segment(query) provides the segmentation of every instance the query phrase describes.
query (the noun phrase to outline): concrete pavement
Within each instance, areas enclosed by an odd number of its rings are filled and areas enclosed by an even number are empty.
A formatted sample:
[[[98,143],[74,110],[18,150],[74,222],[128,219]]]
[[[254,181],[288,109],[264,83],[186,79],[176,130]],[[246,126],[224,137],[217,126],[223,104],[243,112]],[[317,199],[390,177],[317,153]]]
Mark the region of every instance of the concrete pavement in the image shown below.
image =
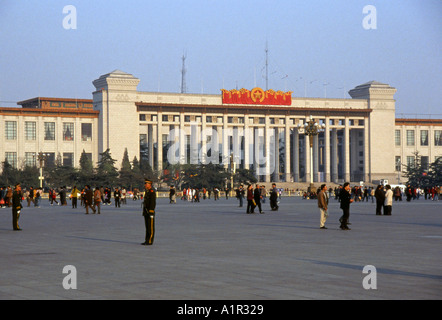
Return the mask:
[[[103,206],[101,215],[85,214],[83,208],[52,206],[43,200],[41,208],[23,208],[20,219],[21,232],[12,232],[11,209],[0,209],[0,299],[182,299],[186,300],[207,299],[213,300],[324,299],[442,299],[442,201],[393,202],[393,216],[376,216],[373,202],[351,204],[350,231],[340,231],[338,219],[341,215],[338,202],[331,200],[327,230],[319,230],[319,211],[315,201],[292,197],[282,198],[279,212],[270,212],[268,200],[263,206],[265,214],[245,215],[245,207],[239,209],[237,199],[203,200],[199,203],[177,200],[177,204],[170,205],[167,199],[158,199],[155,242],[153,246],[140,246],[144,239],[144,221],[141,215],[141,201],[130,201],[118,209],[113,206]],[[67,276],[71,280],[75,274],[77,289],[66,290],[62,285]],[[75,266],[76,273],[63,273],[64,266]],[[366,283],[376,284],[376,289],[364,289],[364,278]],[[363,273],[363,268],[369,264],[376,270]]]

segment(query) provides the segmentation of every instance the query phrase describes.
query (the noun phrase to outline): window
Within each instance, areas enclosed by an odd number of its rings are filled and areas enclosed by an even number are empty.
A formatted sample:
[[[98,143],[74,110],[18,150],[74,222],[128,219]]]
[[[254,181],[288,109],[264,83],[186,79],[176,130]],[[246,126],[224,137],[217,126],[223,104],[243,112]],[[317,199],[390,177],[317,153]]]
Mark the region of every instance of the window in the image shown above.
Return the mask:
[[[36,140],[36,122],[32,122],[26,121],[25,124],[25,140]]]
[[[429,167],[429,157],[427,156],[421,156],[421,168],[426,171],[428,171]]]
[[[63,140],[66,141],[73,141],[74,139],[74,123],[63,123]]]
[[[238,117],[238,123],[243,124],[244,122],[244,117]]]
[[[206,116],[206,122],[208,123],[212,123],[212,116]]]
[[[421,130],[420,133],[420,145],[423,146],[428,146],[428,130]]]
[[[144,114],[139,114],[139,121],[146,121],[146,115]]]
[[[406,130],[407,146],[414,146],[415,144],[415,131],[413,130]]]
[[[6,121],[5,124],[5,132],[6,140],[16,140],[17,136],[17,122],[15,121]]]
[[[228,117],[228,123],[233,123],[233,117],[229,116],[231,117]]]
[[[442,130],[435,130],[434,133],[434,145],[437,146],[442,146]]]
[[[28,167],[35,167],[36,165],[36,153],[34,152],[25,152],[25,161],[24,165]]]
[[[74,163],[73,159],[73,155],[75,154],[71,153],[63,153],[63,166],[72,167],[73,167],[73,163]]]
[[[164,122],[168,122],[169,121],[168,117],[169,119],[168,115],[162,115],[162,121]]]
[[[17,168],[17,153],[15,152],[6,152],[5,155],[5,157],[7,161],[13,168]]]
[[[191,120],[191,119],[190,115],[185,115],[184,118],[185,123],[186,122],[190,122]]]
[[[400,146],[401,144],[401,131],[399,130],[395,130],[395,144],[396,146]]]
[[[407,167],[410,168],[414,168],[415,162],[415,157],[413,156],[407,156]]]
[[[147,134],[140,134],[139,138],[140,140],[140,161],[146,161],[149,159],[148,148],[148,139]]]
[[[258,120],[258,123],[261,124],[265,124],[265,118],[264,117],[260,117]]]
[[[55,122],[46,122],[44,123],[44,127],[45,133],[44,140],[55,140]]]
[[[55,166],[55,153],[49,153],[45,152],[46,156],[44,164],[45,167],[51,167]]]
[[[81,133],[82,141],[92,141],[92,124],[90,123],[82,123],[81,126]]]

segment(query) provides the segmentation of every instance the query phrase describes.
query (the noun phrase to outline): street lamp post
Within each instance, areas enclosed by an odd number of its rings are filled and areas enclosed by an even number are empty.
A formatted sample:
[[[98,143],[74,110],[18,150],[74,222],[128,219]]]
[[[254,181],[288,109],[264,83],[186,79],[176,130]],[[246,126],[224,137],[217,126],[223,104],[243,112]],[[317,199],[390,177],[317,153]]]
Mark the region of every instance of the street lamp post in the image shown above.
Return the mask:
[[[40,188],[44,187],[43,186],[43,179],[44,181],[43,172],[43,167],[44,163],[48,156],[49,155],[42,152],[39,152],[37,158],[39,162],[39,168],[40,174],[39,178],[40,184]]]
[[[310,147],[310,188],[309,186],[310,192],[311,192],[313,188],[313,180],[314,182],[313,175],[313,138],[319,134],[319,132],[324,131],[325,127],[325,124],[320,125],[314,120],[312,116],[310,116],[310,120],[305,122],[304,126],[302,126],[299,122],[298,127],[298,129],[300,133],[304,133],[305,135],[309,137]]]

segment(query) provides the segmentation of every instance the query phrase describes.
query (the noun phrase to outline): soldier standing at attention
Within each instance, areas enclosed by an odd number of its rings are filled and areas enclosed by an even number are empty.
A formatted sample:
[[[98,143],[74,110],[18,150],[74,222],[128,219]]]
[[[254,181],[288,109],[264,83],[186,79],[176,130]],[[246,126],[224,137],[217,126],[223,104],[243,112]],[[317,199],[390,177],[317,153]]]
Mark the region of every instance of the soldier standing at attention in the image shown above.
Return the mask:
[[[12,198],[12,210],[13,230],[16,231],[20,231],[23,230],[19,227],[18,222],[22,206],[21,201],[22,197],[22,193],[20,184],[17,184],[13,193]]]
[[[145,242],[142,243],[142,245],[152,245],[154,240],[155,226],[155,220],[154,222],[155,215],[156,199],[156,195],[155,191],[152,187],[152,181],[147,179],[145,181],[145,189],[143,209],[143,214],[145,221],[146,233]]]

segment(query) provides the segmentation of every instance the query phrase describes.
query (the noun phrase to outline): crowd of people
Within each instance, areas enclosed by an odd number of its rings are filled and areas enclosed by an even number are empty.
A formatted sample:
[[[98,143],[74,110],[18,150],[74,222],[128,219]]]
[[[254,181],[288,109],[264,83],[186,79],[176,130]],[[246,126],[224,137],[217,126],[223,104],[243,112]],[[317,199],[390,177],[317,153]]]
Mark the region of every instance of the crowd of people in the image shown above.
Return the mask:
[[[379,185],[375,188],[364,186],[352,186],[348,182],[334,188],[328,188],[324,183],[320,188],[303,193],[302,199],[317,199],[320,212],[320,229],[328,229],[324,226],[328,216],[328,207],[329,199],[333,198],[340,202],[340,207],[343,211],[340,221],[342,230],[349,230],[350,204],[354,202],[376,201],[376,215],[392,215],[393,201],[401,201],[404,196],[407,201],[418,200],[422,197],[426,200],[440,201],[442,188],[440,186],[421,188],[408,185],[403,190],[398,186],[393,188],[389,185]],[[101,205],[111,205],[111,198],[118,209],[121,204],[126,204],[129,197],[134,200],[143,199],[143,193],[136,188],[129,192],[124,188],[117,187],[111,188],[102,186],[93,188],[86,184],[83,188],[79,189],[75,186],[69,191],[65,186],[55,189],[48,189],[48,199],[51,205],[67,206],[67,200],[70,198],[73,210],[77,208],[78,198],[80,202],[80,206],[84,207],[87,215],[91,209],[93,213],[101,214]],[[256,207],[260,214],[265,213],[262,206],[269,195],[271,211],[278,211],[282,188],[277,188],[274,182],[271,189],[267,191],[264,185],[256,184],[254,188],[250,183],[246,188],[242,184],[233,191],[239,203],[239,207],[243,207],[245,199],[247,201],[246,214],[254,214]],[[44,190],[40,188],[32,188],[22,190],[19,183],[15,188],[7,187],[0,187],[0,207],[13,207],[13,230],[21,230],[18,224],[23,199],[29,208],[32,204],[36,207],[40,207]],[[215,187],[211,189],[207,188],[197,189],[199,188],[183,188],[181,195],[181,201],[200,202],[200,199],[211,199],[212,194],[214,201],[219,200],[221,190]],[[170,186],[169,195],[170,203],[176,203],[177,192],[174,186]],[[226,199],[228,199],[231,189],[224,188]],[[151,187],[149,194],[156,190]]]

